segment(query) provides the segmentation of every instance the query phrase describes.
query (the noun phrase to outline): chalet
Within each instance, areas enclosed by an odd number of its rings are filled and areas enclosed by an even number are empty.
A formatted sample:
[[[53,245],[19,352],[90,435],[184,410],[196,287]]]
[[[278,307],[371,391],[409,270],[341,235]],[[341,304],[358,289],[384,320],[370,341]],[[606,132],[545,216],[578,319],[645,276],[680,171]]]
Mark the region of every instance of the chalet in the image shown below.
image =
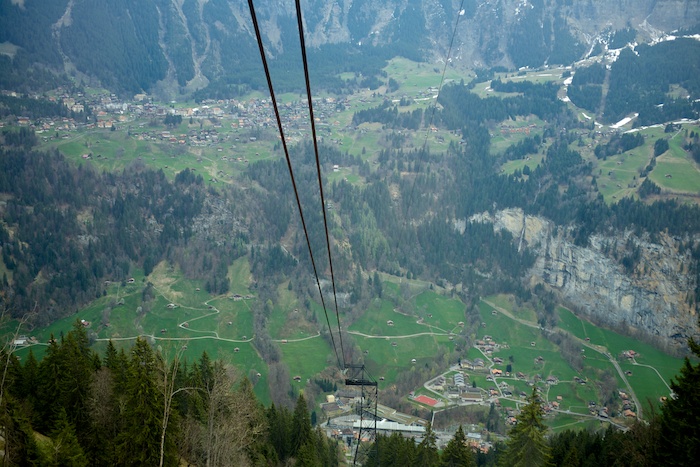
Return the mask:
[[[15,340],[14,338],[13,345],[16,346],[23,346],[28,345],[28,338],[25,336],[18,336]]]
[[[556,376],[551,375],[549,376],[548,376],[546,380],[546,384],[551,384],[549,385],[557,384],[559,380],[558,379]]]

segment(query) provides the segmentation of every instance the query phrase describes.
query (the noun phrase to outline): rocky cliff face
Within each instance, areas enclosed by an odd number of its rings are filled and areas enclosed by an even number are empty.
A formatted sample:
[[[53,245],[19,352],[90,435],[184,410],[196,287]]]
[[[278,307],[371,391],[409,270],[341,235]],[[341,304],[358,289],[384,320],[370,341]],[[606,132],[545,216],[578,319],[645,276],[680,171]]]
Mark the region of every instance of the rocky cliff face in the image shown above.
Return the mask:
[[[458,23],[453,50],[453,60],[470,66],[511,65],[514,61],[508,46],[516,39],[525,39],[528,47],[549,47],[560,38],[555,35],[549,39],[543,32],[559,19],[563,20],[575,39],[588,45],[603,32],[632,27],[652,36],[663,31],[667,32],[696,25],[700,16],[700,2],[693,0],[617,0],[603,1],[581,0],[464,0],[432,0],[421,2],[417,8],[411,8],[412,2],[408,0],[309,0],[306,5],[306,21],[313,46],[341,42],[370,42],[376,44],[386,44],[397,38],[397,24],[411,15],[419,18],[414,24],[424,24],[424,30],[414,29],[415,44],[438,58],[444,58],[452,38],[454,26]],[[540,32],[524,31],[524,36],[517,36],[519,28],[529,22]],[[460,3],[463,8],[461,16],[459,12]]]
[[[688,298],[696,286],[694,278],[688,272],[691,255],[679,253],[679,239],[660,233],[656,242],[640,239],[628,232],[613,237],[593,235],[587,248],[574,245],[568,229],[557,226],[543,218],[524,215],[521,209],[508,209],[492,214],[482,214],[471,217],[471,222],[491,222],[495,229],[505,229],[511,233],[522,248],[529,248],[539,256],[527,279],[533,284],[542,283],[559,292],[563,297],[596,321],[613,326],[625,326],[660,339],[665,344],[684,346],[689,336],[698,336],[697,317],[697,304],[688,304]],[[633,256],[637,259],[628,262],[618,261]]]

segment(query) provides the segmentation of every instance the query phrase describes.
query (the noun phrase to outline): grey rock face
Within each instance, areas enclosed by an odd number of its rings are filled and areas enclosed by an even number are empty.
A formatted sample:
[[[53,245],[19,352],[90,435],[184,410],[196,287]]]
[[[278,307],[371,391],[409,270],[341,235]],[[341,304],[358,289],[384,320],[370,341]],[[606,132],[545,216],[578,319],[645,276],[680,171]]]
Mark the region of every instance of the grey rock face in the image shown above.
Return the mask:
[[[628,232],[615,236],[594,235],[590,239],[589,246],[583,247],[573,244],[570,229],[557,227],[551,222],[540,217],[526,216],[521,209],[508,209],[496,213],[473,216],[469,221],[493,223],[495,229],[507,229],[523,248],[529,248],[538,255],[528,278],[531,284],[543,283],[559,292],[563,297],[596,321],[615,327],[623,326],[657,338],[665,345],[684,346],[689,336],[698,336],[696,306],[687,302],[696,285],[694,278],[687,273],[691,259],[689,254],[679,254],[679,240],[663,233],[659,234],[657,243],[639,238]],[[629,262],[626,268],[622,259],[632,254],[636,252],[638,260]]]

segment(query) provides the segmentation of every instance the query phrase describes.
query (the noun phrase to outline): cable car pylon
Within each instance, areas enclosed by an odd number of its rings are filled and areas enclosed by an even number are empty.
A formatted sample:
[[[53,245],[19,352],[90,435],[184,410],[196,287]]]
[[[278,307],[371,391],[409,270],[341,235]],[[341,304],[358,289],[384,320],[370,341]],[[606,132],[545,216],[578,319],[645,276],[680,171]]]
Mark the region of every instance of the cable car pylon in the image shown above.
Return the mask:
[[[364,364],[345,364],[346,370],[345,386],[356,386],[360,388],[360,400],[355,405],[355,413],[360,416],[359,423],[356,422],[358,430],[358,436],[353,465],[363,465],[372,460],[372,465],[379,465],[378,447],[377,440],[377,423],[378,385],[377,381],[368,373]]]

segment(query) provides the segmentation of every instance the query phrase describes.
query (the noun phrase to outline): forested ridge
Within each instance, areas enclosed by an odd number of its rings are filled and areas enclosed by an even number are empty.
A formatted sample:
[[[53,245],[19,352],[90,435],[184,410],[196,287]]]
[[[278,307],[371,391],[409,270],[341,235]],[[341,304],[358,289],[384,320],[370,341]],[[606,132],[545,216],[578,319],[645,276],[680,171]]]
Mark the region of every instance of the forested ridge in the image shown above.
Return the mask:
[[[173,182],[168,181],[162,172],[135,166],[120,173],[98,173],[88,166],[75,167],[56,152],[39,152],[31,149],[36,140],[34,133],[23,131],[5,134],[5,144],[0,153],[0,191],[8,197],[1,210],[0,237],[3,264],[7,270],[2,279],[2,306],[17,318],[31,312],[34,324],[45,325],[60,317],[70,314],[103,294],[106,281],[126,282],[133,264],[141,266],[147,273],[165,257],[184,263],[182,251],[186,249],[192,253],[205,249],[204,264],[188,262],[184,268],[191,276],[204,278],[214,294],[224,290],[225,262],[213,258],[225,257],[227,262],[241,254],[234,234],[219,246],[192,241],[192,220],[203,212],[207,194],[201,178],[188,171],[181,172]]]
[[[694,119],[700,110],[697,100],[700,96],[699,84],[697,77],[700,72],[700,42],[691,38],[678,38],[653,45],[641,44],[632,49],[625,47],[606,73],[604,65],[597,63],[577,69],[567,93],[574,104],[593,113],[599,113],[604,100],[604,110],[601,117],[612,124],[633,113],[638,113],[637,125],[642,126],[656,124],[685,118]],[[675,86],[683,90],[688,95],[678,96],[673,94],[671,88]],[[609,82],[607,91],[603,97],[603,87],[607,73]]]
[[[367,274],[376,269],[392,274],[461,283],[473,293],[497,290],[520,290],[519,280],[534,261],[526,249],[519,252],[511,236],[469,222],[461,232],[454,225],[479,213],[507,207],[520,207],[528,214],[543,216],[562,226],[574,226],[574,242],[585,247],[591,234],[630,230],[653,237],[660,231],[679,236],[700,233],[699,208],[672,200],[648,202],[627,198],[608,206],[598,194],[592,167],[574,148],[578,133],[588,129],[561,105],[551,84],[492,82],[496,89],[521,95],[503,98],[480,98],[469,91],[472,85],[452,84],[439,96],[443,109],[435,115],[441,124],[462,134],[461,145],[451,143],[443,153],[433,153],[428,147],[404,148],[399,131],[427,124],[422,112],[403,112],[386,104],[356,114],[357,119],[382,122],[395,128],[392,143],[378,153],[376,171],[365,160],[329,146],[322,147],[328,164],[355,166],[367,182],[361,187],[341,180],[328,186],[328,199],[336,205],[331,228],[336,241],[348,241],[352,248],[335,252],[341,288],[353,293],[352,271],[358,267]],[[310,270],[304,239],[297,234],[291,246],[292,263],[276,247],[291,231],[300,232],[286,166],[281,159],[251,164],[245,175],[260,189],[253,192],[234,187],[217,190],[205,186],[202,177],[187,169],[171,180],[138,162],[120,173],[97,173],[88,165],[73,166],[58,153],[36,152],[34,133],[25,129],[3,132],[0,189],[7,197],[0,226],[3,261],[7,271],[2,281],[3,303],[15,317],[34,311],[33,322],[43,325],[71,313],[104,293],[104,281],[125,281],[133,264],[143,268],[146,274],[163,259],[178,265],[188,277],[203,280],[208,291],[218,294],[228,291],[227,268],[235,258],[248,254],[256,276],[286,277],[296,270]],[[313,162],[312,146],[299,145],[298,185],[309,224],[313,250],[326,255]],[[547,122],[541,137],[526,138],[497,155],[491,154],[490,132],[495,122],[534,114]],[[641,144],[639,135],[625,134],[595,148],[595,154],[602,159]],[[498,163],[544,150],[543,162],[511,174],[498,173]],[[231,214],[222,224],[207,219],[223,205]]]
[[[0,87],[25,91],[46,90],[48,82],[68,84],[73,78],[94,86],[101,85],[125,96],[143,92],[156,93],[168,98],[188,94],[200,99],[229,97],[265,87],[247,5],[232,0],[211,2],[158,0],[70,2],[65,0],[0,1],[0,43],[7,44],[11,52],[0,54]],[[669,7],[647,0],[642,4],[597,4],[580,0],[532,1],[525,5],[510,0],[482,9],[475,0],[464,2],[460,13],[451,2],[415,5],[400,0],[390,5],[391,22],[384,19],[386,4],[372,0],[342,0],[335,9],[329,9],[323,0],[311,0],[303,11],[309,41],[314,82],[333,92],[378,87],[377,74],[389,58],[400,56],[419,61],[431,56],[442,56],[449,46],[453,25],[457,25],[455,37],[462,43],[462,53],[452,58],[461,65],[498,66],[512,68],[569,65],[581,59],[598,41],[607,40],[614,49],[635,41],[642,32],[630,27],[631,22],[649,20],[656,30],[670,31],[697,27],[697,6],[687,0],[675,0]],[[256,6],[258,16],[267,24],[261,29],[273,70],[288,75],[288,90],[296,90],[302,82],[302,73],[288,73],[298,62],[298,39],[292,5],[260,0]],[[352,72],[354,77],[340,79],[339,72]],[[592,88],[583,90],[589,95],[595,92]]]

